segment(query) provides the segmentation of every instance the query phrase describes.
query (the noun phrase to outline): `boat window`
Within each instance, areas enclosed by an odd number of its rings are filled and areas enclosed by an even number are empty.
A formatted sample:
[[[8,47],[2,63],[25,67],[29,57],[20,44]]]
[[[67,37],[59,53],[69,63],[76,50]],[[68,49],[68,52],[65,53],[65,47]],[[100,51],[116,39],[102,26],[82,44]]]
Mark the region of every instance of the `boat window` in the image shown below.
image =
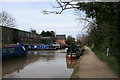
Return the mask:
[[[9,48],[8,51],[9,49],[9,53],[15,53],[15,48]]]

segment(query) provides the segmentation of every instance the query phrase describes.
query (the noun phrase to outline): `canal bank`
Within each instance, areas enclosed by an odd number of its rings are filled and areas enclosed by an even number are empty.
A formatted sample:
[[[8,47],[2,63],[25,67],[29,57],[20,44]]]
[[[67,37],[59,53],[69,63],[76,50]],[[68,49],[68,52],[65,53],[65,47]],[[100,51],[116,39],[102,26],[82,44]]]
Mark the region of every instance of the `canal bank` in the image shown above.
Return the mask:
[[[81,57],[80,58],[78,62],[79,63],[77,63],[72,75],[71,76],[70,80],[74,78],[118,78],[118,77],[115,73],[115,72],[111,70],[105,62],[103,62],[97,58],[97,57],[91,49],[87,47],[85,47],[85,49],[83,53],[84,55]]]
[[[74,78],[78,78],[77,74],[79,70],[79,66],[80,58],[79,58],[74,69],[72,74],[71,75],[70,80],[72,80]]]
[[[75,66],[72,74],[71,75],[70,80],[72,80],[79,77],[77,76],[79,69],[79,65],[81,57],[84,55],[84,47],[82,47],[81,50],[81,55],[77,61],[76,65]]]

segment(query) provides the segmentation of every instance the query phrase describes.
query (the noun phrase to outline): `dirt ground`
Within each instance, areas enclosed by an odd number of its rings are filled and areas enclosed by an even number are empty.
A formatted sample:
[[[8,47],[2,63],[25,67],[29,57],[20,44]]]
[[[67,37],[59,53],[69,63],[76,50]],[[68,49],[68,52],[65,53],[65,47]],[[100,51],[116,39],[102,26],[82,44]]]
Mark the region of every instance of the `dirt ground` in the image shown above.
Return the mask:
[[[117,74],[112,71],[107,65],[105,62],[100,61],[94,53],[87,47],[85,47],[85,50],[83,54],[85,55],[80,58],[80,63],[78,64],[79,66],[79,70],[77,74],[78,77],[81,78],[118,78]]]

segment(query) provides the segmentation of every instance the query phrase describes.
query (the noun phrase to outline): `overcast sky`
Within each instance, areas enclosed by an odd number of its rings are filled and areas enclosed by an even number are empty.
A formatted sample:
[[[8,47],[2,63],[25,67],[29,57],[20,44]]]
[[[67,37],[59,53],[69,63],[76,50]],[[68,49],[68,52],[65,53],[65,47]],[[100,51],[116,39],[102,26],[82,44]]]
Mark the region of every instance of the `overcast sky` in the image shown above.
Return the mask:
[[[56,32],[56,34],[66,34],[68,37],[68,35],[72,35],[72,36],[76,37],[77,34],[83,34],[83,32],[80,32],[82,29],[85,23],[84,22],[80,22],[76,20],[77,15],[76,17],[75,12],[74,10],[67,10],[62,13],[63,14],[57,15],[52,15],[54,14],[47,15],[43,15],[41,12],[42,9],[53,10],[54,10],[50,4],[51,3],[56,6],[58,5],[56,4],[55,0],[33,0],[35,1],[31,0],[27,1],[29,0],[2,0],[2,10],[8,12],[16,19],[18,27],[17,28],[21,30],[24,30],[29,31],[30,29],[31,28],[37,30],[37,32],[41,33],[42,30],[46,30],[44,31],[50,30],[48,31],[52,30]]]

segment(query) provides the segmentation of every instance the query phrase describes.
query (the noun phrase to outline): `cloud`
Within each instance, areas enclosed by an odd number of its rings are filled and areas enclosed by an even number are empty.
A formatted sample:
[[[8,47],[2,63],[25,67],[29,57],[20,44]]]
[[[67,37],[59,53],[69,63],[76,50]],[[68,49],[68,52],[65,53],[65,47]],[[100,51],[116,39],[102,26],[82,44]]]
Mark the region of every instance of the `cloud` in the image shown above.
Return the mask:
[[[4,8],[3,9],[8,12],[12,14],[16,19],[17,20],[18,28],[22,30],[26,30],[29,31],[31,27],[32,28],[35,29],[39,32],[41,32],[43,30],[53,30],[57,32],[55,33],[66,33],[67,35],[70,34],[74,36],[75,36],[79,33],[82,28],[84,24],[83,22],[80,22],[80,24],[78,27],[78,22],[76,20],[76,15],[75,17],[74,12],[73,10],[69,10],[62,13],[64,14],[58,15],[43,15],[41,12],[41,8],[45,8],[44,7],[51,10],[51,8],[49,6],[50,4],[46,2],[45,3],[41,2],[39,3],[4,3],[3,6]]]

